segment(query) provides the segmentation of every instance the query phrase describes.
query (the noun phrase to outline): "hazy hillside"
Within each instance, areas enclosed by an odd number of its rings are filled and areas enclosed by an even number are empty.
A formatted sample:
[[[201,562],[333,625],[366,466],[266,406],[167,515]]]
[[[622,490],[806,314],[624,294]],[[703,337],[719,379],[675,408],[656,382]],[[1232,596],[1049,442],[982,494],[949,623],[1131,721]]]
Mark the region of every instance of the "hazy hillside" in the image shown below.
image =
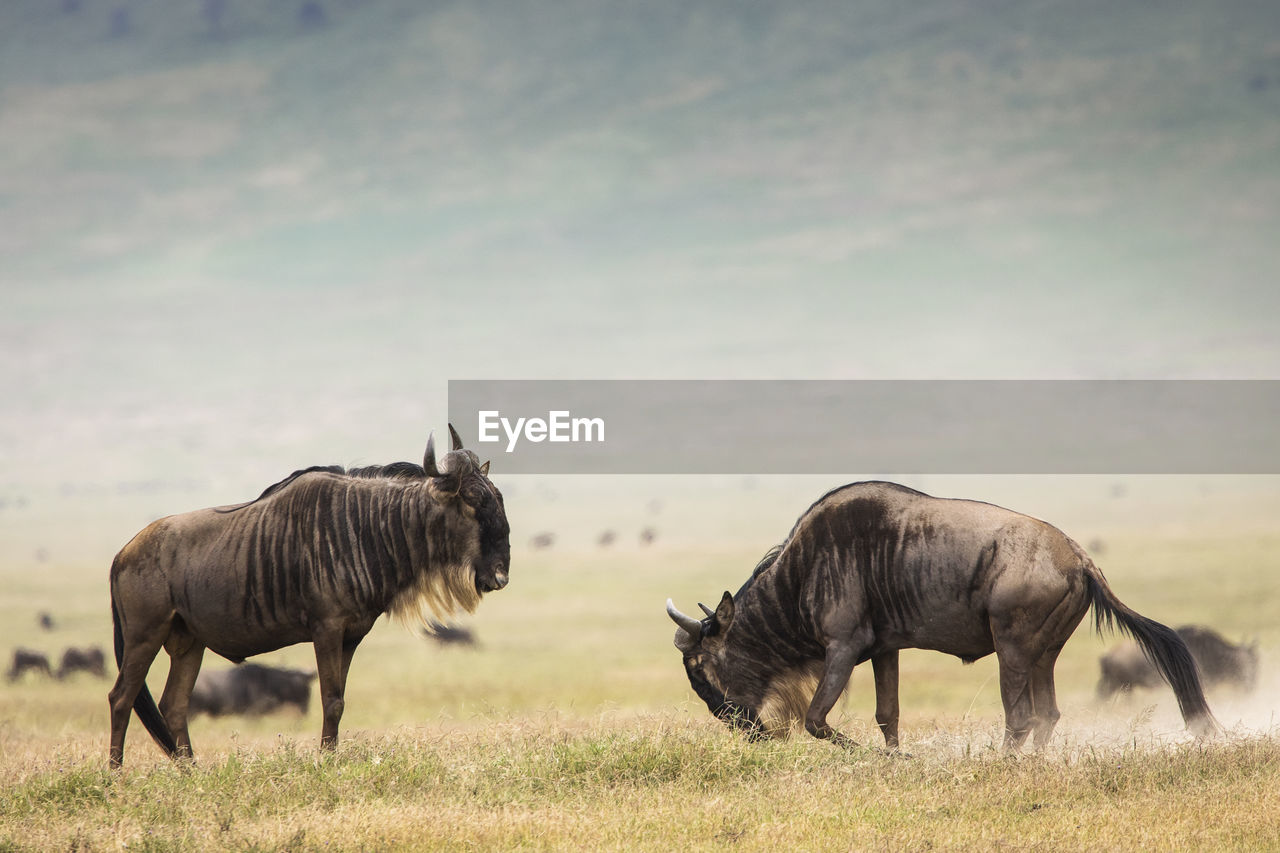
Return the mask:
[[[1270,377],[1279,374],[1280,164],[1280,5],[1264,2],[1150,4],[1064,2],[599,3],[421,3],[414,0],[322,0],[324,23],[300,21],[301,1],[13,0],[0,5],[0,457],[9,496],[101,489],[141,480],[195,491],[157,504],[201,503],[208,482],[253,491],[298,464],[404,459],[443,418],[446,380],[477,377]]]
[[[910,289],[920,282],[996,286],[990,309],[1031,284],[1128,292],[1096,309],[1135,309],[1157,295],[1219,287],[1219,324],[1239,319],[1237,298],[1272,299],[1256,281],[1274,266],[1280,178],[1280,13],[1269,3],[1185,3],[1180,10],[1068,2],[806,3],[779,9],[764,3],[423,3],[374,0],[324,3],[328,24],[305,27],[294,13],[301,3],[94,2],[63,14],[58,3],[18,0],[0,10],[1,145],[6,273],[23,281],[111,276],[167,292],[214,285],[461,283],[504,290],[523,283],[575,289],[583,283],[657,288],[699,284],[788,285],[816,295],[826,283]],[[110,36],[114,9],[128,10],[127,32]],[[222,7],[216,25],[201,9]]]

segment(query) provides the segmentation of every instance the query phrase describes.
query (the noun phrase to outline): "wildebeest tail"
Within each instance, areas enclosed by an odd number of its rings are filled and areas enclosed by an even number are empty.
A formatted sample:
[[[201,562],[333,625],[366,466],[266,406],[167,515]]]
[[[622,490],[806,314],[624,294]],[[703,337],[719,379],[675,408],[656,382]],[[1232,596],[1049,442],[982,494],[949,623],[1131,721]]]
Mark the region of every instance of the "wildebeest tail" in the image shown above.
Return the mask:
[[[1136,641],[1144,654],[1173,690],[1188,728],[1199,735],[1211,734],[1220,728],[1207,703],[1195,661],[1181,637],[1171,628],[1138,614],[1118,600],[1101,572],[1091,561],[1086,561],[1085,573],[1097,631],[1101,634],[1117,627]]]
[[[172,758],[177,752],[177,745],[144,680],[134,702],[134,710],[146,729],[161,748]],[[123,663],[124,643],[120,619],[114,596],[112,594],[113,641],[117,670],[120,671]]]

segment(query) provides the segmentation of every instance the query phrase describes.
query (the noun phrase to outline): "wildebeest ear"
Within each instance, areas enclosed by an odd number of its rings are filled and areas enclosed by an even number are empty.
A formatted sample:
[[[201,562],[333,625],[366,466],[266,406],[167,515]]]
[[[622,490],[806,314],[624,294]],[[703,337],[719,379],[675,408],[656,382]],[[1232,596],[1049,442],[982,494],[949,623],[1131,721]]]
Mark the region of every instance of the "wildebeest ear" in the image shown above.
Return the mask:
[[[732,595],[729,591],[725,591],[721,601],[715,611],[714,616],[722,631],[727,631],[734,617],[734,603]]]
[[[481,475],[487,477],[490,469],[490,461],[485,461],[479,470]]]
[[[450,422],[448,428],[450,433],[452,446],[450,450],[455,451],[463,449],[462,440]]]
[[[459,473],[453,472],[438,475],[431,478],[431,487],[432,491],[444,497],[450,498],[455,497],[459,494],[462,479]]]

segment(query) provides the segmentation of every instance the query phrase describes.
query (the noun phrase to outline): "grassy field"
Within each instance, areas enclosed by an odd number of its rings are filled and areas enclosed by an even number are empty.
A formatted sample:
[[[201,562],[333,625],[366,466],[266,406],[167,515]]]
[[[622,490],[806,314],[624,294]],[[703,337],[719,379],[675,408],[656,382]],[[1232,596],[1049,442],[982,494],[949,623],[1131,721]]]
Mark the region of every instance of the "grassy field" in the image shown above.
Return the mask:
[[[1280,263],[1280,45],[1275,4],[1248,0],[1171,4],[817,2],[773,9],[763,3],[431,3],[408,0],[323,0],[328,24],[303,27],[295,3],[0,2],[0,564],[0,655],[25,645],[54,657],[69,645],[110,645],[106,572],[113,550],[155,515],[252,496],[297,466],[408,459],[445,420],[446,378],[1273,377],[1276,371],[1274,271]],[[608,551],[593,542],[621,512],[599,485],[512,483],[513,582],[468,620],[480,647],[445,650],[391,623],[378,624],[354,659],[339,752],[319,756],[320,712],[194,721],[195,767],[172,767],[134,721],[121,774],[108,774],[105,680],[0,682],[0,849],[875,849],[1280,849],[1280,736],[1276,716],[1280,646],[1280,501],[1209,490],[1190,499],[1150,477],[1122,498],[1086,494],[1077,540],[1106,544],[1098,559],[1124,602],[1165,623],[1203,622],[1262,645],[1264,676],[1255,694],[1210,696],[1227,736],[1196,745],[1162,691],[1094,704],[1100,640],[1082,629],[1058,662],[1062,723],[1046,754],[1004,757],[995,663],[908,652],[902,657],[903,757],[878,753],[869,670],[856,670],[838,724],[867,748],[843,753],[806,737],[749,745],[712,720],[685,681],[662,606],[669,595],[686,610],[738,586],[800,511],[834,482],[786,494],[768,477],[708,489],[700,478],[653,478],[640,487],[666,499],[657,545],[635,544],[646,510],[629,509],[627,535]],[[1012,506],[1056,521],[1065,479],[1028,479]],[[310,648],[293,647],[263,661],[311,668]],[[529,552],[529,536],[550,529],[557,547]],[[58,621],[51,633],[35,627],[42,609]]]
[[[840,713],[842,727],[867,748],[845,752],[800,735],[787,741],[750,744],[714,723],[684,681],[662,605],[667,594],[689,604],[742,581],[757,555],[745,550],[668,547],[530,551],[517,547],[513,586],[487,599],[470,625],[481,642],[475,649],[439,648],[392,623],[379,624],[356,656],[348,691],[342,745],[336,755],[318,755],[319,713],[195,720],[196,767],[171,767],[134,720],[121,775],[106,771],[106,682],[84,677],[60,683],[29,677],[0,691],[0,849],[369,849],[388,846],[428,849],[762,849],[781,845],[796,849],[1274,849],[1280,847],[1280,733],[1275,716],[1277,627],[1271,610],[1280,593],[1276,536],[1137,534],[1109,539],[1104,565],[1119,596],[1140,611],[1172,624],[1198,620],[1263,644],[1263,683],[1253,695],[1214,693],[1210,700],[1229,734],[1198,745],[1183,731],[1170,696],[1154,691],[1099,706],[1091,699],[1101,641],[1082,628],[1062,655],[1058,671],[1063,721],[1044,755],[1001,755],[1001,713],[993,660],[965,667],[953,658],[924,652],[904,653],[902,688],[904,757],[879,752],[869,673],[858,669]],[[23,644],[55,654],[64,644],[106,643],[105,570],[65,566],[0,599],[0,649]],[[57,599],[55,632],[36,632],[33,614],[47,601]],[[267,660],[311,667],[309,647],[294,647]],[[164,662],[151,673],[153,690],[163,684]]]

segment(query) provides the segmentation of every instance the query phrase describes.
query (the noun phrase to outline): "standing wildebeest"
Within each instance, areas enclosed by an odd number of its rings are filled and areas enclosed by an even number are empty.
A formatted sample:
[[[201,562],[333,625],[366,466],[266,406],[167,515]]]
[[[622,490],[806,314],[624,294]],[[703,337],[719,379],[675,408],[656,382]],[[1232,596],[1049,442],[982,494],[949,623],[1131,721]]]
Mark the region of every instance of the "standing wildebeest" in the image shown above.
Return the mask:
[[[191,756],[187,722],[189,697],[206,647],[234,662],[308,640],[314,644],[323,712],[322,749],[336,746],[348,668],[357,646],[381,614],[425,618],[424,608],[444,618],[456,610],[473,611],[483,593],[506,587],[510,556],[509,529],[501,494],[487,478],[489,464],[480,465],[450,426],[452,449],[437,466],[432,438],[428,440],[423,468],[405,462],[346,471],[336,465],[299,470],[246,504],[195,511],[158,520],[138,534],[113,560],[110,583],[118,677],[109,697],[111,720],[110,764],[119,768],[131,709],[135,710],[150,734],[171,757]],[[161,646],[171,655],[170,670],[158,709],[146,687],[144,677]]]
[[[293,705],[304,715],[309,709],[312,682],[318,673],[249,663],[243,663],[233,668],[214,672],[204,671],[199,674],[191,694],[188,707],[188,716],[204,713],[214,716],[234,714],[257,715],[269,713],[287,705]]]
[[[1206,686],[1227,683],[1247,691],[1252,690],[1256,682],[1258,663],[1257,644],[1241,645],[1232,644],[1214,630],[1204,626],[1186,625],[1176,629],[1197,663],[1199,671]],[[1101,678],[1097,686],[1098,698],[1105,700],[1118,691],[1127,691],[1135,687],[1154,688],[1163,684],[1160,676],[1139,648],[1131,642],[1126,642],[1106,652],[1100,659]]]
[[[667,611],[679,627],[675,639],[693,689],[717,717],[756,736],[779,730],[801,717],[811,735],[850,744],[826,719],[857,663],[872,660],[876,690],[876,719],[890,750],[898,744],[898,650],[921,647],[956,655],[967,663],[996,652],[1006,722],[1005,749],[1017,750],[1032,731],[1037,748],[1045,746],[1059,717],[1052,672],[1058,653],[1092,604],[1097,629],[1116,624],[1137,639],[1175,690],[1185,721],[1198,732],[1215,729],[1190,653],[1172,630],[1135,613],[1117,600],[1104,577],[1081,548],[1055,528],[1039,520],[986,503],[935,498],[890,482],[854,483],[826,494],[802,515],[783,544],[767,554],[735,597],[727,591],[714,611],[702,605],[704,620],[681,614],[668,599]]]
[[[60,681],[77,672],[85,672],[100,678],[106,677],[105,656],[101,648],[97,646],[92,646],[83,648],[69,647],[63,653],[56,676]]]

